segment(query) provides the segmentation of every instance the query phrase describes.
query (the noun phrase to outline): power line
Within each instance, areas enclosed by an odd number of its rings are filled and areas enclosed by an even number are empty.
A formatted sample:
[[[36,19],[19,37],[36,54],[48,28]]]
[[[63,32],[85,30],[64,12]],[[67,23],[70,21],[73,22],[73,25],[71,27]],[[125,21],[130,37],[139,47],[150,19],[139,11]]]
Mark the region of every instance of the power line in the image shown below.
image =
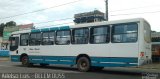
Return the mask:
[[[37,12],[42,11],[49,9],[50,9],[62,6],[66,5],[77,2],[82,1],[80,0],[76,0],[78,1],[74,1],[66,3],[60,5],[54,6],[47,8],[37,10],[25,13],[20,14],[7,17],[1,18],[0,19],[4,19],[14,17],[23,15]],[[113,16],[126,15],[130,15],[139,14],[152,13],[156,13],[154,12],[145,12],[141,13],[136,13],[126,14],[122,14],[110,15]],[[43,22],[33,23],[35,24],[39,24],[51,22],[55,21],[59,21],[64,20],[71,19],[73,18],[63,18],[65,19],[53,20]],[[111,12],[121,11],[128,10],[136,9],[140,8],[151,7],[149,6],[142,6],[144,7],[139,7],[127,9],[118,10],[112,11]],[[160,11],[155,11],[158,12]]]
[[[29,12],[19,14],[11,16],[0,18],[0,19],[4,19],[11,18],[24,15],[28,14],[42,11],[54,8],[60,7],[66,5],[67,5],[81,1],[82,0],[78,0],[74,1],[62,4],[54,6],[47,8],[37,10]]]
[[[74,23],[72,22],[65,22],[67,23],[63,23],[51,25],[43,26],[38,26],[41,27],[46,27],[57,26],[67,24]]]
[[[147,12],[135,13],[131,13],[121,14],[109,15],[112,16],[117,16],[126,15],[130,15],[141,14],[152,13],[156,13],[160,12],[160,11],[154,11],[152,12]],[[34,23],[35,24],[39,24],[51,22],[57,21],[61,21],[70,19],[74,19],[72,18],[62,18],[64,19],[52,20],[42,22]]]
[[[52,22],[57,21],[61,21],[70,19],[74,19],[72,18],[62,18],[64,19],[52,20],[41,22],[33,23],[35,24],[39,24]]]
[[[113,16],[117,16],[126,15],[130,15],[141,14],[152,13],[156,13],[160,12],[160,11],[155,11],[151,12],[147,12],[135,13],[130,13],[126,14],[128,13],[124,14],[120,14],[110,15]],[[41,22],[33,23],[35,24],[39,24],[51,22],[57,21],[61,21],[70,19],[74,19],[72,18],[62,18],[64,19],[52,20]],[[50,25],[50,26],[54,26],[59,25],[68,24],[68,21],[67,23],[59,24],[54,25]],[[73,23],[74,22],[69,22],[69,23]],[[49,27],[48,25],[47,27]],[[43,27],[43,26],[42,25],[42,27]],[[46,26],[45,25],[45,27],[46,27]]]
[[[156,5],[152,5],[139,7],[130,8],[126,9],[122,9],[110,11],[111,12],[113,12],[124,11],[136,9],[143,8],[152,7],[156,6],[160,6],[160,4]]]
[[[118,16],[125,15],[129,15],[142,14],[146,14],[155,13],[159,13],[160,11],[155,11],[151,12],[147,12],[135,13],[130,13],[126,14],[128,13],[124,14],[120,14],[110,15],[111,16]]]
[[[147,12],[135,13],[122,14],[110,15],[113,16],[117,16],[126,15],[130,15],[141,14],[152,13],[156,13],[160,12],[160,11],[155,11],[151,12]],[[38,24],[51,22],[56,21],[61,21],[69,19],[74,19],[72,18],[65,18],[63,19],[53,20],[42,22],[35,23],[33,24]],[[46,27],[55,26],[67,24],[74,23],[72,22],[68,22],[64,23],[57,24],[51,25],[49,25],[45,26],[47,25],[43,26],[39,26],[42,27]]]

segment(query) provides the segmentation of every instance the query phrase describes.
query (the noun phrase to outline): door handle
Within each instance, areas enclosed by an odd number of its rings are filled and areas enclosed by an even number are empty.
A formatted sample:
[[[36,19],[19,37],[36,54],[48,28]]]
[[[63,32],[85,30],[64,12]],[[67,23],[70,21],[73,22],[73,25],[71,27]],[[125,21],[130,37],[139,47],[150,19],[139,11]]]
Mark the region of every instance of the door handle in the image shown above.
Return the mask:
[[[16,54],[18,54],[18,50],[17,49]]]

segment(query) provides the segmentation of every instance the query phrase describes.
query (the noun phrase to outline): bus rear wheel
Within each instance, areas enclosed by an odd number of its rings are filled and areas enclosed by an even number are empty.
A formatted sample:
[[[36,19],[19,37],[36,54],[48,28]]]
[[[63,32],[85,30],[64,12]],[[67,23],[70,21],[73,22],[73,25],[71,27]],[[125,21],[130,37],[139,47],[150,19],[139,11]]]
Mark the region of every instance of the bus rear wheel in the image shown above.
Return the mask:
[[[90,63],[89,59],[86,57],[80,57],[77,62],[77,66],[78,70],[82,72],[86,72],[89,71],[91,66]]]
[[[29,67],[33,65],[33,64],[30,63],[29,60],[28,56],[24,56],[21,58],[22,66],[27,67]]]

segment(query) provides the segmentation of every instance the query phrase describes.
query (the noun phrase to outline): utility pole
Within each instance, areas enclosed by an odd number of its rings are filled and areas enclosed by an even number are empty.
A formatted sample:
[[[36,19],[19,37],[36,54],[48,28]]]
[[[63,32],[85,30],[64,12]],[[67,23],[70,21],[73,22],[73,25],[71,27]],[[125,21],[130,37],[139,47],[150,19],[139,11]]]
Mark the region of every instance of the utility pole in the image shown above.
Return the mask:
[[[106,5],[106,16],[105,14],[106,18],[105,16],[107,22],[108,20],[108,0],[105,1]]]

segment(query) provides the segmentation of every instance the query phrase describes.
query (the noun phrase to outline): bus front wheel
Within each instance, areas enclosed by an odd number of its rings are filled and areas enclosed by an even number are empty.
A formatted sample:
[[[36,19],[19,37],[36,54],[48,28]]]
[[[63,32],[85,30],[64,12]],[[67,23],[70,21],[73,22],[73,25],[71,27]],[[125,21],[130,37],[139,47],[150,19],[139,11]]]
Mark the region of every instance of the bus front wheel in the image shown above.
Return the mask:
[[[86,57],[80,57],[77,62],[77,67],[79,71],[86,72],[90,70],[90,62],[88,58]]]
[[[21,58],[22,66],[26,67],[33,66],[31,65],[33,64],[29,63],[29,59],[28,56],[24,56]]]

